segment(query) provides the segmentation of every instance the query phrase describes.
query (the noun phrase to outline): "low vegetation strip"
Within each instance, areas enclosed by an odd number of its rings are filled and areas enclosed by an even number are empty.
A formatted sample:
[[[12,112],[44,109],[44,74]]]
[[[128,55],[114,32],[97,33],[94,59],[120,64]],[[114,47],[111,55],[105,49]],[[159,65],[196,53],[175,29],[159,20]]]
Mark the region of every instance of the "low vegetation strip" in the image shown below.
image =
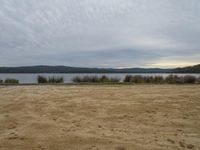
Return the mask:
[[[163,83],[170,84],[191,84],[200,83],[200,78],[198,78],[194,76],[189,75],[181,76],[174,75],[170,75],[166,77],[160,76],[144,76],[138,75],[134,76],[130,75],[127,75],[124,80],[124,82],[127,82],[138,83],[136,84],[141,83],[146,83],[161,84],[165,84]]]
[[[0,80],[0,84],[19,84],[19,80],[15,79],[7,78],[9,79],[5,79],[4,82],[1,78]]]
[[[87,76],[81,77],[77,76],[72,79],[73,82],[78,83],[121,83],[119,82],[125,83],[129,83],[140,84],[144,83],[155,84],[191,84],[200,83],[200,78],[198,78],[194,76],[188,75],[184,76],[170,75],[166,77],[160,76],[151,76],[133,75],[127,75],[122,81],[118,78],[110,77],[110,78],[104,75],[104,76],[99,77],[97,76]]]
[[[72,79],[72,84],[75,83],[95,83],[99,84],[103,83],[108,84],[106,83],[113,84],[137,84],[200,84],[200,77],[196,77],[191,75],[180,76],[176,75],[169,75],[165,77],[163,76],[152,76],[132,75],[127,75],[123,78],[121,79],[117,77],[109,77],[105,75],[99,76],[92,76],[86,75],[88,76],[77,76],[73,78]],[[51,76],[47,77],[39,75],[38,77],[37,75],[37,83],[40,84],[60,84],[64,83],[64,78],[61,76]],[[19,80],[15,79],[7,78],[9,79],[1,80],[0,78],[0,84],[19,84]]]
[[[72,82],[79,83],[84,82],[89,83],[93,83],[91,82],[96,83],[118,83],[120,82],[120,78],[114,77],[108,77],[104,75],[100,77],[96,76],[87,76],[81,77],[77,76],[72,79],[74,81]]]
[[[37,78],[38,83],[64,83],[64,78],[62,77],[56,76],[48,77],[40,76],[40,74]]]

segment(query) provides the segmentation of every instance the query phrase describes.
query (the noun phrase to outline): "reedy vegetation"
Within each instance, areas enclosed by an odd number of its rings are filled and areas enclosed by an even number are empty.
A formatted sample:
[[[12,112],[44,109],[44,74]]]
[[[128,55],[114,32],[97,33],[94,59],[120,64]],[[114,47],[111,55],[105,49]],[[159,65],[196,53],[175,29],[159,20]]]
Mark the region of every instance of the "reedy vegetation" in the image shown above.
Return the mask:
[[[37,78],[37,82],[40,83],[63,83],[64,81],[63,77],[54,76],[50,77],[46,78],[48,77],[40,76],[40,74]]]
[[[198,83],[200,82],[200,78],[198,78],[194,76],[188,75],[182,76],[172,75],[168,75],[168,76],[164,78],[163,76],[144,76],[138,75],[134,76],[130,75],[127,75],[124,80],[124,82],[141,83],[146,83],[161,84],[165,84],[163,83],[170,84],[191,84]]]
[[[19,84],[19,80],[15,79],[14,79],[9,78],[5,80],[4,83],[7,84]],[[3,83],[3,79],[2,82],[0,83]]]
[[[166,77],[160,76],[150,76],[132,75],[127,75],[122,82],[125,83],[143,84],[191,84],[200,83],[200,78],[194,77],[196,76],[186,75],[184,76],[170,75]],[[120,79],[119,78],[115,78],[111,77],[110,78],[104,75],[104,76],[99,77],[97,76],[85,76],[83,77],[77,76],[72,79],[73,82],[78,83],[119,83],[120,81]]]
[[[96,83],[94,82],[99,83],[116,83],[120,82],[120,78],[114,77],[108,77],[104,75],[100,77],[96,76],[87,76],[81,77],[77,76],[72,79],[73,82],[79,83],[83,82],[88,83]]]
[[[150,76],[132,75],[126,75],[124,79],[121,82],[120,78],[114,77],[109,77],[105,75],[101,75],[103,76],[82,76],[84,77],[77,76],[72,79],[73,82],[76,83],[121,83],[119,82],[124,83],[143,84],[200,84],[200,77],[196,77],[191,75],[180,76],[174,75],[168,75],[167,77],[159,76]],[[64,78],[59,76],[55,76],[47,77],[39,75],[37,78],[37,82],[40,84],[42,83],[46,84],[48,83],[52,84],[59,83],[64,83]],[[0,79],[0,84],[19,84],[19,80],[15,79],[11,79],[9,78],[4,80]]]

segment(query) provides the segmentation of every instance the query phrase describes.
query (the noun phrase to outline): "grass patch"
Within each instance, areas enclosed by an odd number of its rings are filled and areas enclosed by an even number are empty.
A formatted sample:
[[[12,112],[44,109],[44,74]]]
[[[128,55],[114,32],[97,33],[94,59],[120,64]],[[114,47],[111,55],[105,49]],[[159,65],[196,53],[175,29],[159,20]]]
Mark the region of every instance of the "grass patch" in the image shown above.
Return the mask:
[[[87,76],[81,77],[77,76],[72,79],[73,82],[78,83],[119,83],[120,81],[120,79],[116,77],[108,77],[104,75],[100,77],[96,76]]]
[[[37,78],[37,82],[40,83],[48,83],[48,81],[46,77],[42,76],[39,75]]]
[[[64,81],[63,77],[54,76],[50,77],[46,77],[39,75],[37,78],[37,82],[40,83],[64,83]]]
[[[184,76],[170,75],[169,75],[165,78],[162,76],[145,76],[137,75],[133,76],[131,75],[127,75],[124,79],[123,81],[126,83],[132,83],[139,84],[144,83],[161,84],[194,84],[199,82],[200,78],[196,78],[195,76],[188,75]]]
[[[64,81],[63,77],[53,76],[48,78],[48,83],[63,83]]]
[[[14,79],[9,78],[5,80],[4,83],[7,84],[19,84],[19,80],[15,79]]]
[[[125,76],[125,77],[123,81],[126,83],[130,82],[138,84],[141,83],[152,83],[159,84],[164,83],[164,78],[161,76],[143,76],[139,75],[131,76],[133,75],[129,75]]]
[[[193,84],[199,81],[198,80],[196,77],[190,75],[186,75],[185,77],[184,75],[184,83],[188,83]]]

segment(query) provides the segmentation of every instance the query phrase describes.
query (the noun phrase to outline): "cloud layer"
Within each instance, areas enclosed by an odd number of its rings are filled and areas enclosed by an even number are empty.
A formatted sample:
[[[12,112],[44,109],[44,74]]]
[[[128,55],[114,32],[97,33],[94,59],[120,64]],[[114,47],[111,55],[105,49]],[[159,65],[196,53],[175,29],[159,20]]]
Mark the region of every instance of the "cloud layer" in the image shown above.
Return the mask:
[[[72,0],[22,0],[18,1],[14,0],[2,0],[0,7],[0,66],[38,65],[42,64],[51,65],[85,66],[90,67],[170,67],[192,65],[200,62],[200,0],[194,0],[138,0]]]

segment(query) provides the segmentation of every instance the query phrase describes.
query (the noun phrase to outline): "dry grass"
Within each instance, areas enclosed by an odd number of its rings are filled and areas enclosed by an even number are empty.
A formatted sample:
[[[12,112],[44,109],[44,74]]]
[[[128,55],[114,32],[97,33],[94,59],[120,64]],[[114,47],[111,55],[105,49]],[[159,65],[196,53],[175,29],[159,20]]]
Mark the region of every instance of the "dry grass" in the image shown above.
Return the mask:
[[[175,149],[179,150],[184,149],[200,149],[200,85],[139,85],[135,86],[127,85],[103,85],[99,86],[95,85],[84,85],[80,86],[0,86],[0,150],[148,150],[162,150],[166,149],[171,150]]]

